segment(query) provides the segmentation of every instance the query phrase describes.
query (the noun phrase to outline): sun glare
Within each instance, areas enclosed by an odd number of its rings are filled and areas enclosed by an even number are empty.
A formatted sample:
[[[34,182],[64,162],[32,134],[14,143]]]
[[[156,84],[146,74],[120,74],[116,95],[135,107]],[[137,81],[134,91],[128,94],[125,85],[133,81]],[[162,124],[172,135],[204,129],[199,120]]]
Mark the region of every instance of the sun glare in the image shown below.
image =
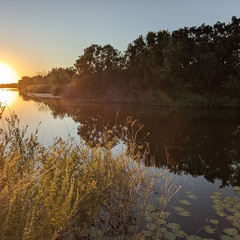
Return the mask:
[[[4,105],[9,106],[13,104],[17,97],[17,91],[10,91],[6,89],[0,89],[0,103]]]
[[[0,84],[11,83],[17,83],[17,82],[19,78],[16,72],[10,65],[0,62]]]

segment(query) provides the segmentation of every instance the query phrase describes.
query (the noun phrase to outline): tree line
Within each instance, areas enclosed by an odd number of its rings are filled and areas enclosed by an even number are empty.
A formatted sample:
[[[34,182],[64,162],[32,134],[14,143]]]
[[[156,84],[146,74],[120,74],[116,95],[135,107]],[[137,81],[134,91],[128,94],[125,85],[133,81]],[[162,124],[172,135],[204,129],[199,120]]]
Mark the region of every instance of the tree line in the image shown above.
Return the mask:
[[[173,99],[177,99],[187,94],[192,93],[200,95],[204,95],[209,94],[217,96],[228,96],[232,98],[239,98],[240,90],[240,18],[234,16],[228,24],[219,21],[212,26],[203,24],[198,27],[185,27],[171,32],[164,30],[156,32],[150,31],[144,36],[140,35],[139,37],[129,44],[125,52],[121,52],[110,45],[101,46],[97,44],[93,44],[85,49],[83,54],[76,61],[73,67],[65,68],[54,68],[46,74],[42,74],[32,77],[23,77],[19,82],[19,88],[24,88],[29,85],[50,84],[53,94],[63,94],[76,97],[97,99],[108,94],[111,101],[111,94],[121,95],[147,91],[153,92],[158,91],[162,91],[166,93]]]

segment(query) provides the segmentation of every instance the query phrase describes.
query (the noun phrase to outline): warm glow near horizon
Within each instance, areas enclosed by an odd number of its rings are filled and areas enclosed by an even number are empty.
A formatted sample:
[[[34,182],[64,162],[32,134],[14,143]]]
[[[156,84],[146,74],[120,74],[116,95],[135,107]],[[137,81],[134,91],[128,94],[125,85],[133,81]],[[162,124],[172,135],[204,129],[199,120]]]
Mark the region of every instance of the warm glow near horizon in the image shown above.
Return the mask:
[[[9,91],[6,89],[0,89],[0,103],[4,105],[9,106],[13,104],[17,97],[17,92],[13,91]]]
[[[0,84],[17,83],[19,79],[19,77],[15,70],[14,69],[14,68],[7,64],[2,62],[0,62]]]

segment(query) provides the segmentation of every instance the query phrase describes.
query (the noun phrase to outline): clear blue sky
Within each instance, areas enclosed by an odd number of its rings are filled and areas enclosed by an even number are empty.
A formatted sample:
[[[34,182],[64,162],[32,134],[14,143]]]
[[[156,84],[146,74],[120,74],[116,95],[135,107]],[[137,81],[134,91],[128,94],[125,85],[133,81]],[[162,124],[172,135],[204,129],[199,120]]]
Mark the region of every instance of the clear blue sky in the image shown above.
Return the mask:
[[[39,72],[51,70],[52,67],[69,67],[73,65],[78,57],[82,54],[84,49],[94,43],[102,45],[109,44],[121,51],[126,50],[128,44],[138,37],[140,34],[146,35],[148,31],[152,31],[167,30],[172,31],[185,26],[198,26],[204,23],[212,25],[218,21],[227,23],[231,21],[232,16],[240,17],[240,0],[0,0],[0,61],[10,64],[17,72],[20,77],[25,75],[32,76]]]

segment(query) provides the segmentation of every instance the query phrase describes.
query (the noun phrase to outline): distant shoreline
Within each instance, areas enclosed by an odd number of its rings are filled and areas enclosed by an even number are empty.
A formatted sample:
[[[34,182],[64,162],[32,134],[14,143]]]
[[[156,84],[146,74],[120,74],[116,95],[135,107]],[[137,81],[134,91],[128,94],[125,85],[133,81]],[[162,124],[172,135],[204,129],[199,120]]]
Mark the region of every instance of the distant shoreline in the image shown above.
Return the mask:
[[[50,93],[33,93],[27,92],[23,93],[23,94],[31,98],[48,99],[69,99],[81,102],[104,103],[118,103],[125,104],[123,103],[130,104],[140,104],[156,106],[170,107],[179,108],[203,108],[201,107],[210,108],[238,108],[239,110],[240,105],[238,99],[231,99],[227,97],[220,97],[209,95],[196,95],[190,94],[185,98],[180,99],[176,101],[172,100],[167,103],[166,101],[161,101],[161,98],[158,99],[160,100],[155,102],[147,101],[145,98],[141,101],[136,101],[140,99],[128,99],[128,97],[125,98],[125,102],[123,99],[113,99],[109,98],[97,99],[87,99],[74,97],[72,98],[67,98],[63,96],[59,95],[55,96]]]
[[[0,88],[18,88],[18,83],[9,83],[7,84],[0,84]]]

